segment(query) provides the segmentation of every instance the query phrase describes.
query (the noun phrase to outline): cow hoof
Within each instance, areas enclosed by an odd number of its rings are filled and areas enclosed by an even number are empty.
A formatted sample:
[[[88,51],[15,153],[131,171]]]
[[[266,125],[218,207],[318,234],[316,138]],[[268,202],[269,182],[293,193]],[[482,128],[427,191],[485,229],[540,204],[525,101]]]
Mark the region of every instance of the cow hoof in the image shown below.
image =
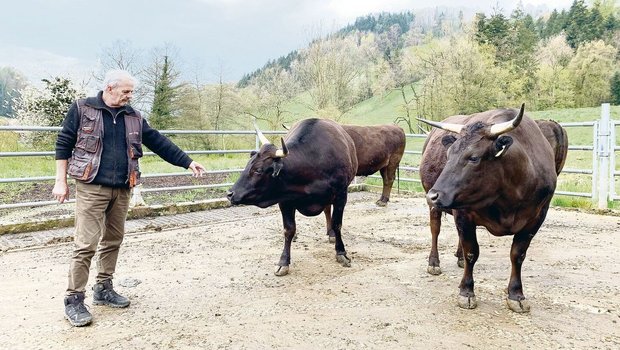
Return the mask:
[[[529,301],[525,299],[519,300],[514,300],[507,298],[506,297],[506,302],[509,308],[513,311],[517,313],[525,313],[530,312],[531,305],[530,305]]]
[[[459,295],[458,298],[458,306],[464,309],[473,309],[477,307],[477,303],[476,298],[475,296],[465,296]]]
[[[351,267],[351,260],[345,255],[336,255],[336,259],[338,263],[339,263],[344,267]]]
[[[335,236],[329,236],[329,243],[335,243],[336,241],[336,240]]]
[[[276,268],[274,274],[277,276],[284,276],[288,274],[289,270],[289,266],[276,266]]]
[[[377,206],[381,207],[385,207],[387,206],[387,202],[384,202],[380,200],[379,199],[376,203]]]
[[[443,272],[442,271],[440,267],[441,266],[433,266],[429,265],[427,268],[427,272],[432,275],[439,275]]]

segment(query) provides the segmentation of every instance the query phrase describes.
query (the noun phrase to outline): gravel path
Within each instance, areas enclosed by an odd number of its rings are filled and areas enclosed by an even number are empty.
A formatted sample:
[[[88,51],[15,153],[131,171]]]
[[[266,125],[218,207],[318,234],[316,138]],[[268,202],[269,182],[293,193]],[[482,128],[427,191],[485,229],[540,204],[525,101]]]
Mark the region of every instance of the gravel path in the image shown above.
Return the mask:
[[[120,256],[115,282],[118,291],[133,300],[129,308],[121,310],[91,305],[94,321],[90,327],[72,328],[63,317],[62,301],[71,247],[67,239],[13,247],[0,252],[0,349],[315,349],[427,349],[431,348],[516,349],[620,349],[620,218],[553,209],[530,248],[523,269],[524,290],[533,310],[525,315],[513,313],[505,306],[504,293],[510,270],[508,254],[511,238],[490,236],[483,228],[478,230],[481,255],[474,272],[478,309],[464,310],[457,306],[458,285],[462,272],[453,256],[457,240],[451,216],[444,218],[440,247],[443,275],[431,276],[426,271],[430,242],[426,204],[423,199],[394,195],[387,208],[375,207],[376,193],[351,193],[344,217],[343,238],[353,266],[345,268],[336,263],[333,245],[327,243],[323,218],[297,216],[299,238],[292,246],[292,264],[289,276],[277,277],[272,274],[282,248],[281,219],[276,208],[237,207],[173,216],[168,223],[143,222],[128,234]]]

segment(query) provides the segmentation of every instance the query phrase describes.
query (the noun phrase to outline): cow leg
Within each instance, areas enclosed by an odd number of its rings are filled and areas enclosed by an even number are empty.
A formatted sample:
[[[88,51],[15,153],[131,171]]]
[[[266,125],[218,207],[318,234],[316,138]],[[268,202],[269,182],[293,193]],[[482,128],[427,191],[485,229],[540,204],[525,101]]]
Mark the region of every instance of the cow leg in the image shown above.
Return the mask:
[[[335,200],[333,205],[332,226],[335,236],[335,241],[336,259],[342,266],[347,267],[351,266],[351,261],[346,255],[345,247],[341,235],[341,230],[343,219],[344,208],[346,204],[347,200],[347,189],[342,194],[338,195]]]
[[[394,174],[391,174],[387,166],[379,170],[383,181],[383,185],[382,194],[380,198],[376,203],[376,205],[384,207],[389,200],[391,189],[393,185],[394,179],[395,178]]]
[[[463,250],[464,258],[464,267],[463,276],[459,286],[459,290],[458,303],[461,308],[470,309],[474,309],[477,305],[474,289],[473,268],[479,256],[479,247],[476,235],[476,227],[472,220],[464,213],[455,210],[455,222],[459,235],[459,239]]]
[[[457,257],[457,264],[460,268],[464,268],[464,259],[462,246],[460,240],[459,241],[456,252],[454,254],[455,257]]]
[[[331,205],[327,205],[324,210],[325,217],[326,221],[327,234],[329,238],[329,242],[331,243],[335,243],[335,233],[332,226],[331,207]]]
[[[533,237],[534,236],[527,233],[521,232],[513,236],[513,241],[510,252],[511,266],[512,266],[510,280],[508,286],[508,295],[506,301],[509,308],[515,312],[521,313],[530,311],[530,306],[523,293],[522,284],[521,273],[523,261],[525,260],[527,250]]]
[[[459,240],[456,251],[454,254],[455,257],[457,257],[457,266],[461,268],[464,268],[464,258],[462,244],[460,240],[459,238]],[[453,211],[453,215],[456,215],[455,212],[456,211]]]
[[[433,275],[438,275],[442,273],[440,266],[440,262],[438,250],[438,236],[440,232],[441,224],[441,211],[436,208],[431,206],[429,207],[430,217],[430,225],[432,237],[432,242],[431,251],[428,259],[428,263],[427,272]]]
[[[509,308],[515,312],[522,313],[530,311],[530,305],[523,293],[521,274],[522,269],[522,265],[525,259],[531,241],[538,231],[544,220],[548,209],[548,204],[542,211],[534,227],[525,229],[514,235],[510,253],[511,265],[511,275],[507,290],[508,294],[506,301]]]
[[[295,207],[287,206],[283,204],[279,204],[283,222],[284,232],[284,247],[279,261],[274,272],[276,276],[283,276],[288,274],[289,270],[290,261],[291,255],[291,244],[296,232],[295,211]]]

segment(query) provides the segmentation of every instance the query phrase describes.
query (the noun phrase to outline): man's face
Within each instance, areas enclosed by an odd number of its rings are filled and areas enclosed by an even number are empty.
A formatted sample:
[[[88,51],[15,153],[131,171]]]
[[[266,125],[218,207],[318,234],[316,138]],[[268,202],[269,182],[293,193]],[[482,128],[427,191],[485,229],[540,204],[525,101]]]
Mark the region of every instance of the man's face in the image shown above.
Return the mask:
[[[117,86],[113,87],[108,86],[106,89],[107,95],[106,103],[111,107],[120,107],[124,106],[130,102],[133,94],[134,88],[133,83],[129,80],[122,80]]]

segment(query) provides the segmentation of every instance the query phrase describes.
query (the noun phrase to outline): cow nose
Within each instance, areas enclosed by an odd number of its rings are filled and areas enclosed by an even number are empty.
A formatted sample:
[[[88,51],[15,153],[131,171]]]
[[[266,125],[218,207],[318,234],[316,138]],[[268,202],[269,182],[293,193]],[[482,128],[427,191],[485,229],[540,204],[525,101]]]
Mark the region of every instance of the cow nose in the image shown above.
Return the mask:
[[[234,192],[229,190],[228,192],[227,190],[227,197],[229,201],[232,201],[233,195],[234,197]]]
[[[439,197],[439,192],[433,189],[430,189],[426,196],[428,201],[429,201],[435,204],[438,201]]]

